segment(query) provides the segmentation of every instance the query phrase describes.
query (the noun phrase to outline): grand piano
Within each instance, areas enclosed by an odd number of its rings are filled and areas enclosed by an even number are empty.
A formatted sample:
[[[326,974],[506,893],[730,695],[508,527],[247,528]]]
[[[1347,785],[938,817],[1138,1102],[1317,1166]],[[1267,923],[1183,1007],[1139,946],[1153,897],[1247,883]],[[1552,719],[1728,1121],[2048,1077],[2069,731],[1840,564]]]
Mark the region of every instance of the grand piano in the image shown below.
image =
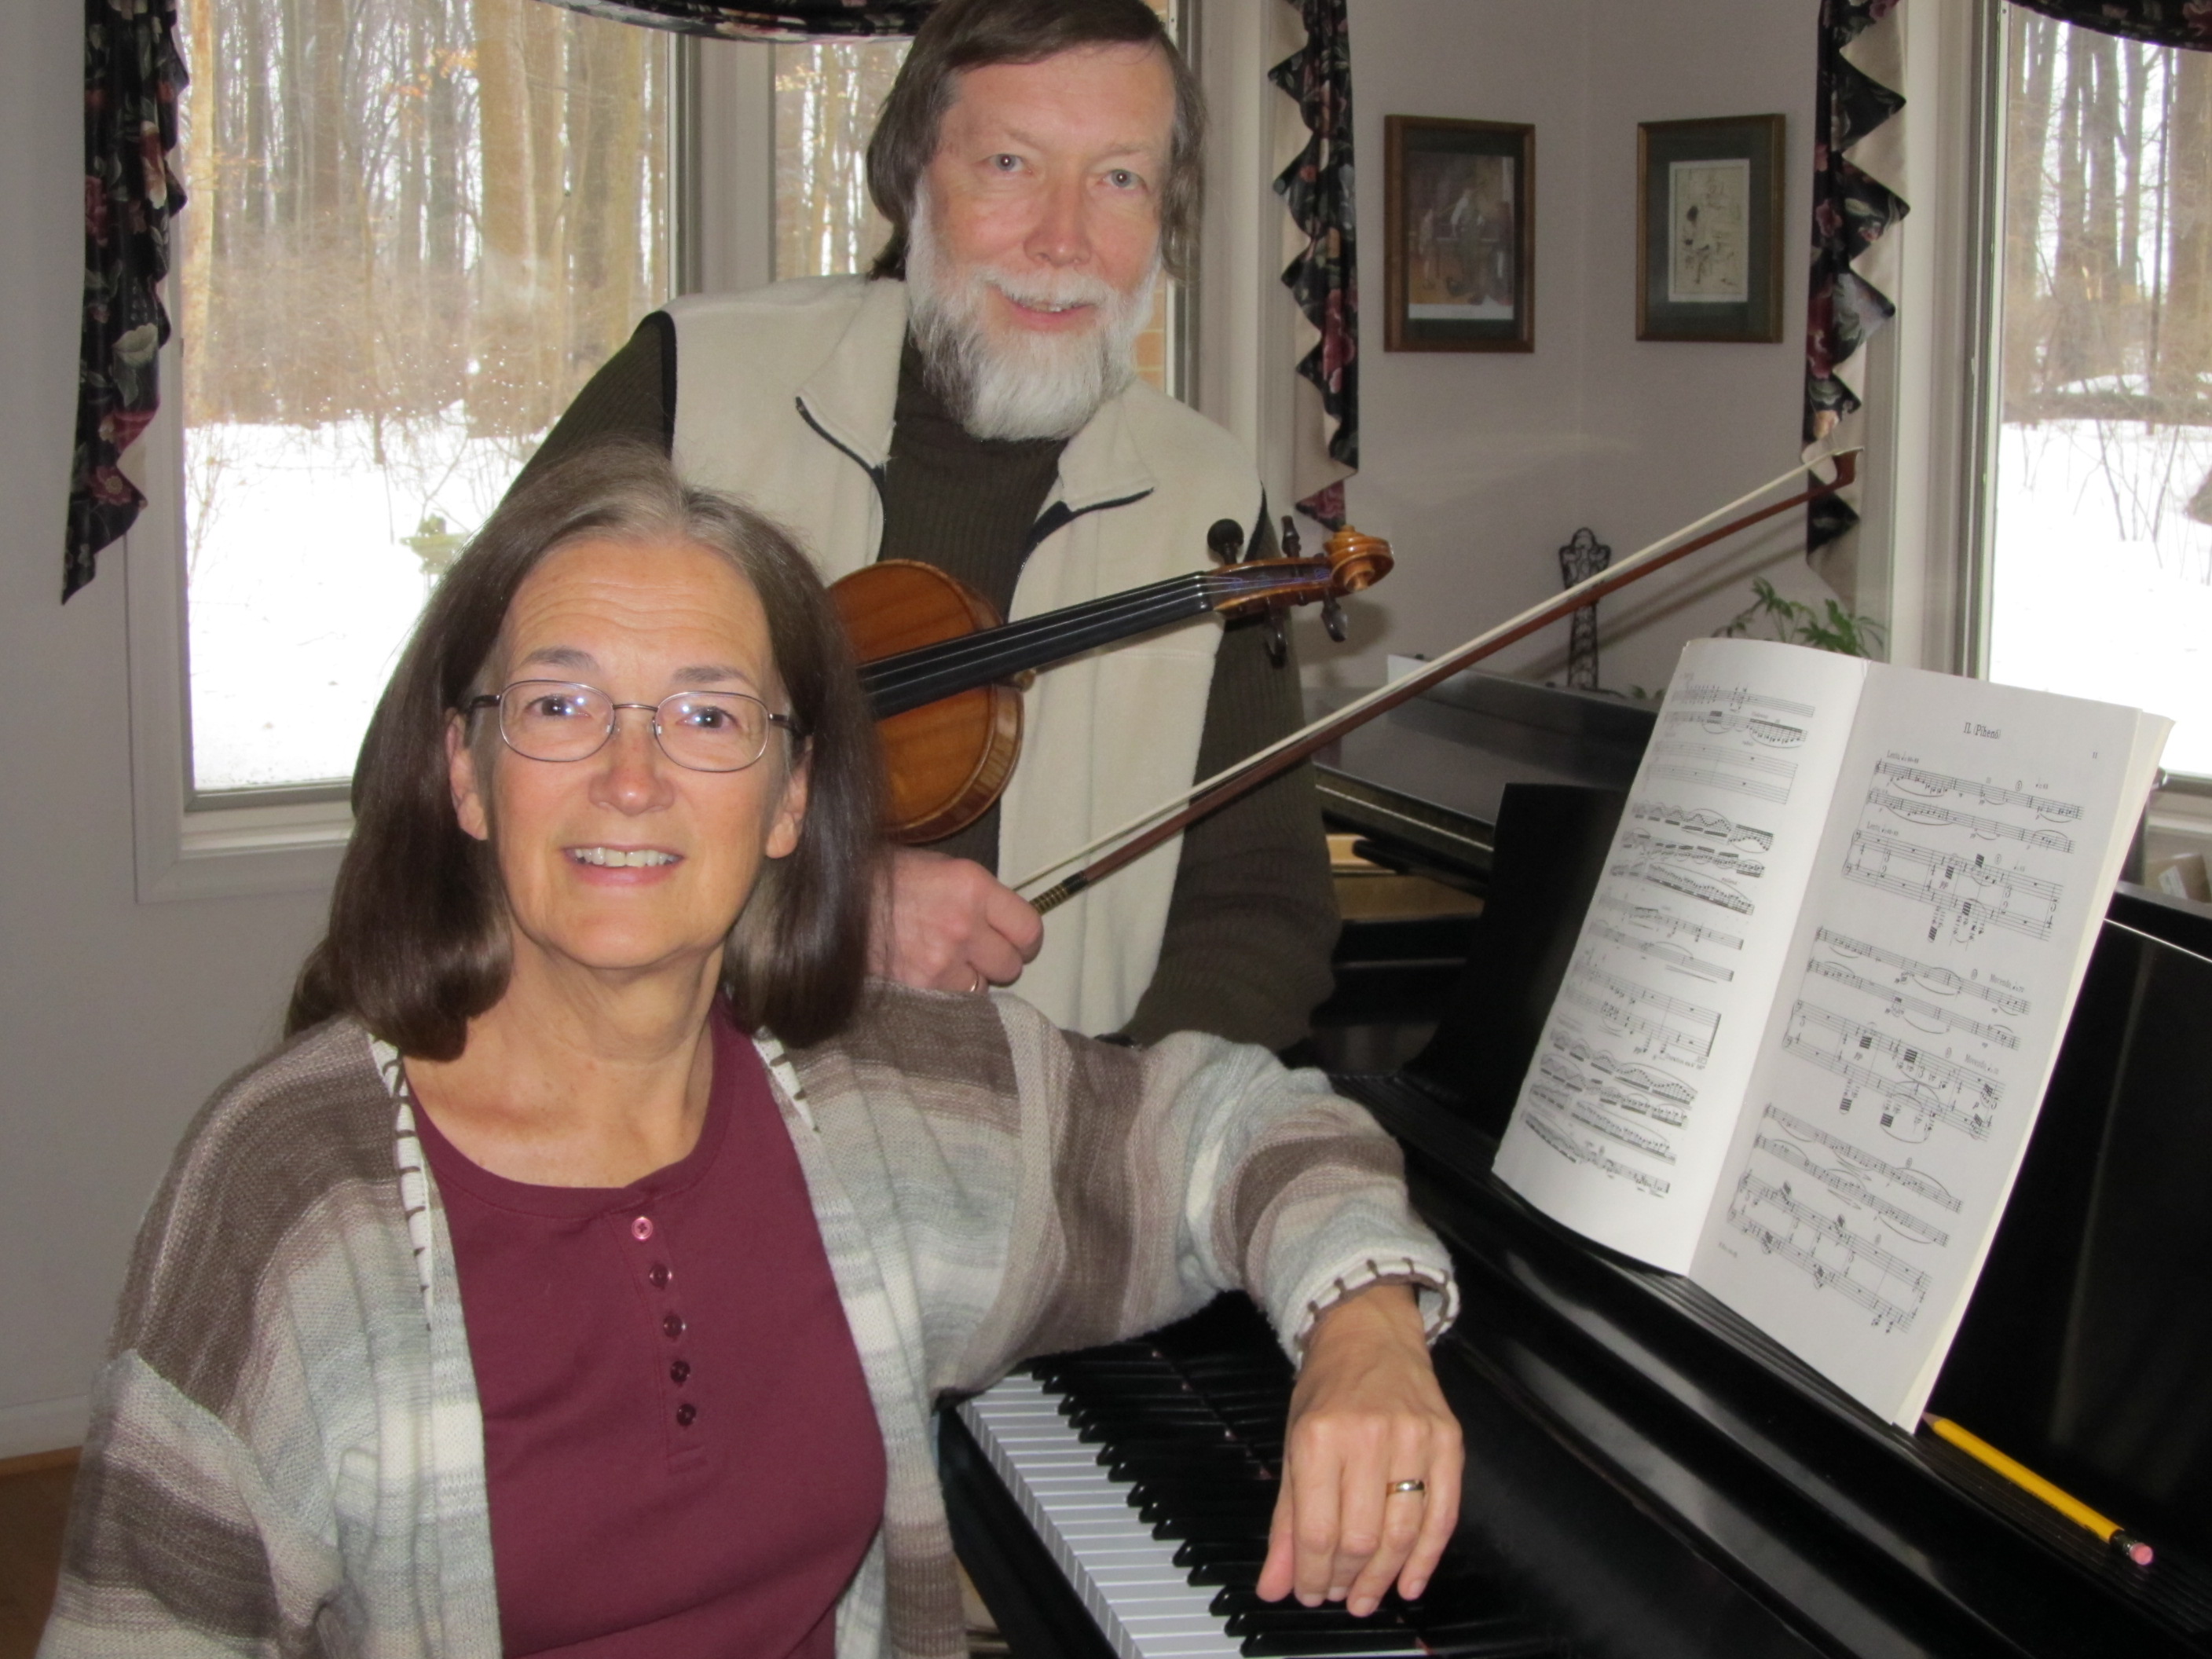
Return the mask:
[[[2021,1177],[1932,1404],[2155,1543],[2157,1560],[2143,1569],[1942,1443],[1882,1424],[1687,1281],[1616,1257],[1541,1218],[1489,1176],[1489,1166],[1651,720],[1633,705],[1466,675],[1322,757],[1327,811],[1377,860],[1483,894],[1484,912],[1452,954],[1430,935],[1413,979],[1399,973],[1382,1002],[1436,1034],[1405,1067],[1337,1078],[1403,1143],[1416,1204],[1455,1252],[1466,1309],[1436,1358],[1468,1440],[1467,1498],[1447,1567],[1420,1604],[1388,1603],[1374,1621],[1263,1607],[1249,1595],[1290,1376],[1255,1315],[1238,1298],[1144,1340],[1040,1362],[943,1419],[941,1455],[959,1549],[1014,1655],[1437,1654],[1692,1659],[2212,1655],[2212,914],[2125,884],[2114,896]],[[1344,980],[1392,971],[1373,945],[1352,947]]]

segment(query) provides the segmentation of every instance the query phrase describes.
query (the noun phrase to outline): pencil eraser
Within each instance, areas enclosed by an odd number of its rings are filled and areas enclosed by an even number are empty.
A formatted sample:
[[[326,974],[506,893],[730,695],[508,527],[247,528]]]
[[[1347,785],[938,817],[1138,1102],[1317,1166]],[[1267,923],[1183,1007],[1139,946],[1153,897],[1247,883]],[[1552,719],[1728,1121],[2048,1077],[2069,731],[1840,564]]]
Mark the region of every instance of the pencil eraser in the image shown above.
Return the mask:
[[[2124,1537],[2118,1540],[2126,1557],[2136,1565],[2146,1567],[2151,1565],[2154,1558],[2153,1547],[2143,1540]]]

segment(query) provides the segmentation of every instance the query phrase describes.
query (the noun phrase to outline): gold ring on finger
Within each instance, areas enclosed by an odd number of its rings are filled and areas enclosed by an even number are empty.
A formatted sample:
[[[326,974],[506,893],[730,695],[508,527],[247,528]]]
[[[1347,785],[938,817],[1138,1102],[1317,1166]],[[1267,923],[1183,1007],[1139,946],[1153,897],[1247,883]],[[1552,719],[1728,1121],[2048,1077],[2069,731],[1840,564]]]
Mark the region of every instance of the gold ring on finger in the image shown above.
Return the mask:
[[[1386,1486],[1386,1492],[1390,1495],[1424,1493],[1426,1488],[1425,1480],[1418,1478],[1393,1481]]]

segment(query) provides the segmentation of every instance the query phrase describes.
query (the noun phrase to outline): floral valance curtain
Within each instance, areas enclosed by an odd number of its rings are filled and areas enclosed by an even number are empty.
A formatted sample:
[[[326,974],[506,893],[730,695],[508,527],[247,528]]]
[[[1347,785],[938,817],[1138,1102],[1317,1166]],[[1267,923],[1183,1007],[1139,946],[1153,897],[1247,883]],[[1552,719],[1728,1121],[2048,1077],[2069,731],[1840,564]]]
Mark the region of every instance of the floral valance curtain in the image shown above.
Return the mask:
[[[2103,33],[2164,46],[2212,51],[2212,0],[2012,0],[2015,4],[2060,21]]]
[[[172,0],[87,0],[85,69],[85,275],[82,295],[79,390],[64,550],[64,601],[94,579],[98,553],[128,531],[145,500],[120,469],[120,457],[151,421],[158,406],[157,356],[171,330],[159,293],[168,264],[168,222],[185,200],[167,160],[177,142],[178,96],[188,78],[176,44],[176,14]]]
[[[742,0],[551,0],[566,9],[609,20],[696,35],[732,39],[796,40],[831,37],[912,34],[937,0],[769,0],[756,4]]]
[[[1293,487],[1300,510],[1333,530],[1345,524],[1344,481],[1358,465],[1358,301],[1351,67],[1346,0],[1290,0],[1305,27],[1305,44],[1269,72],[1273,83],[1297,103],[1308,139],[1274,183],[1294,225],[1290,262],[1281,278],[1295,295],[1304,325],[1297,372],[1302,380],[1294,443]]]
[[[1813,227],[1802,437],[1808,462],[1861,442],[1862,350],[1894,313],[1898,247],[1891,232],[1909,209],[1893,185],[1901,179],[1904,129],[1902,0],[1821,0],[1814,137]],[[1843,538],[1859,520],[1854,505],[1836,495],[1809,507],[1806,549],[1817,570],[1848,599],[1856,598],[1856,579]]]

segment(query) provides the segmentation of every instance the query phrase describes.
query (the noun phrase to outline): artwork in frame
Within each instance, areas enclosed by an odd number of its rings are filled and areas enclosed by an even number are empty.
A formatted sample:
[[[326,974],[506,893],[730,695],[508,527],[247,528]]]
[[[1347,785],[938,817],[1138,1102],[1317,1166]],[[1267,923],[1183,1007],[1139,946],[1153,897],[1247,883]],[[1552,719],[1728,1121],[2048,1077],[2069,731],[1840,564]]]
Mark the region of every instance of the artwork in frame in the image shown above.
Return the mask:
[[[1782,243],[1784,116],[1773,114],[1639,124],[1638,131],[1638,340],[1771,343],[1782,339]]]
[[[1527,125],[1395,115],[1386,117],[1386,349],[1392,351],[1530,351],[1534,344],[1534,127]]]

